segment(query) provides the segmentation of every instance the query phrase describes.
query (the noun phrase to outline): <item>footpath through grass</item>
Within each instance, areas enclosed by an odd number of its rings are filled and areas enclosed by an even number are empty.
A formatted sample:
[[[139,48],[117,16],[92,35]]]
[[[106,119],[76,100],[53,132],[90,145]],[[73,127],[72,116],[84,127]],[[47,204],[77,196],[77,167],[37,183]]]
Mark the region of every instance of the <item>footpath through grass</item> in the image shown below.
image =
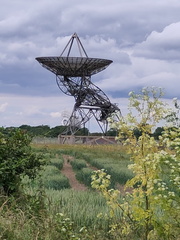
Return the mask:
[[[133,174],[131,170],[129,170],[127,166],[130,164],[129,156],[125,151],[120,145],[100,145],[96,146],[78,145],[56,145],[50,144],[44,148],[40,145],[36,146],[36,149],[42,150],[47,154],[49,154],[50,162],[54,161],[54,164],[59,164],[55,157],[55,156],[59,156],[62,160],[62,154],[66,154],[73,157],[73,161],[70,161],[74,171],[76,172],[76,176],[79,181],[83,183],[89,187],[91,187],[91,175],[93,171],[92,168],[93,167],[97,169],[105,169],[107,173],[111,175],[111,183],[112,181],[111,187],[115,187],[117,183],[118,184],[124,185],[127,181],[133,177]]]
[[[93,228],[108,230],[108,218],[97,218],[98,214],[103,213],[103,215],[108,215],[109,210],[103,197],[98,193],[91,189],[91,184],[92,166],[99,169],[103,168],[111,175],[112,183],[111,187],[115,187],[116,183],[124,184],[129,179],[132,177],[132,173],[128,170],[127,166],[129,163],[129,157],[121,146],[96,146],[74,145],[57,145],[51,144],[46,146],[38,145],[33,146],[35,151],[42,152],[47,159],[48,163],[42,175],[40,183],[45,189],[48,199],[51,203],[51,211],[59,212],[60,211],[71,219],[76,226],[82,227],[83,225]],[[80,192],[72,189],[67,190],[70,186],[66,177],[62,175],[60,171],[63,166],[63,156],[64,154],[72,157],[73,160],[69,160],[78,181],[88,186],[89,190]]]
[[[116,182],[121,182],[115,176],[115,169],[125,169],[129,161],[128,155],[122,150],[120,146],[111,146],[57,145],[52,144],[47,146],[37,145],[33,145],[34,152],[42,153],[48,164],[41,171],[39,177],[32,182],[25,178],[23,181],[25,185],[24,190],[28,197],[20,197],[14,202],[5,198],[1,197],[0,202],[1,217],[0,218],[0,239],[16,240],[27,239],[44,239],[48,240],[61,239],[74,239],[73,234],[81,237],[76,239],[92,240],[110,239],[108,233],[111,222],[109,215],[109,208],[104,198],[97,192],[90,188],[91,176],[92,170],[90,166],[107,169],[108,172],[112,174],[112,179]],[[64,164],[63,159],[64,154],[68,155],[73,157],[72,166],[78,180],[89,186],[89,190],[85,191],[77,191],[70,189],[68,178],[62,175],[61,170]],[[121,216],[121,211],[116,212],[117,219]],[[64,230],[68,234],[63,234]],[[84,230],[87,229],[88,233]]]

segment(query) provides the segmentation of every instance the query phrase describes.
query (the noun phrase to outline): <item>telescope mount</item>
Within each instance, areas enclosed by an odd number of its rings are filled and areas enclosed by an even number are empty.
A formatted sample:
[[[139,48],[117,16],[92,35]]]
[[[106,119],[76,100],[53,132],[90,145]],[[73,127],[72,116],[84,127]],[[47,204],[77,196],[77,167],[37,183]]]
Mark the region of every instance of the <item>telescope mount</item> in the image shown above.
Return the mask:
[[[89,58],[79,38],[76,33],[74,33],[65,47],[60,56],[44,57],[37,57],[36,60],[45,68],[52,72],[56,75],[56,80],[57,84],[61,91],[67,95],[75,97],[75,102],[73,110],[71,116],[67,122],[65,131],[60,134],[67,135],[73,135],[80,129],[93,117],[94,117],[104,135],[106,134],[108,126],[108,118],[114,116],[117,120],[121,114],[120,110],[116,104],[112,104],[107,96],[100,88],[93,84],[91,80],[91,76],[100,72],[107,68],[113,61],[107,59],[93,58]],[[70,54],[71,53],[73,44],[76,41],[80,57],[71,57]],[[67,52],[66,56],[63,55]]]

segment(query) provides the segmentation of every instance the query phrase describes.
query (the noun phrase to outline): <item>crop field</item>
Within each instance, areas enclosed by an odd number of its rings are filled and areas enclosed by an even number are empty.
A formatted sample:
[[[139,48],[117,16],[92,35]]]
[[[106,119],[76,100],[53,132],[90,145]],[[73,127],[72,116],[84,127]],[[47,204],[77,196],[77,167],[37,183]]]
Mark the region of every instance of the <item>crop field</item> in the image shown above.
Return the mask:
[[[129,222],[124,222],[124,211],[129,210],[130,205],[126,205],[127,201],[132,200],[133,204],[132,194],[139,188],[134,185],[130,188],[125,188],[125,184],[135,176],[128,166],[131,162],[131,158],[127,151],[126,147],[119,145],[63,145],[51,143],[49,144],[43,144],[31,143],[32,151],[37,155],[41,155],[45,162],[34,181],[26,177],[22,178],[22,183],[24,194],[15,200],[1,197],[0,201],[1,205],[0,226],[0,238],[11,240],[30,240],[35,239],[56,240],[109,240],[131,240],[147,239],[141,236],[143,230],[131,225],[133,231],[124,234],[123,232],[126,226]],[[92,175],[96,172],[101,169],[110,179],[110,184],[104,196],[99,188],[92,188]],[[168,170],[166,164],[163,171],[163,179],[169,188],[171,194],[178,194],[178,190],[172,187],[167,175]],[[159,219],[163,219],[161,205],[154,205],[155,213]],[[176,233],[178,233],[178,225],[173,223],[174,219],[168,216],[169,221],[168,224],[174,224]],[[137,204],[141,196],[136,193],[137,199],[133,206],[133,211],[137,211]],[[162,237],[157,240],[180,240],[177,238],[172,237],[166,238]],[[136,213],[139,218],[141,211]],[[126,215],[131,220],[132,215]],[[175,200],[172,206],[176,206]],[[158,238],[147,238],[153,240]],[[143,208],[145,203],[142,203]],[[106,195],[110,193],[113,195]]]
[[[50,144],[43,148],[39,145],[35,145],[36,151],[40,151],[44,153],[45,158],[47,159],[48,165],[45,170],[47,176],[52,175],[50,172],[54,170],[54,174],[56,167],[59,171],[60,176],[62,168],[64,173],[66,172],[66,168],[71,169],[75,174],[78,181],[90,188],[91,186],[90,182],[91,175],[94,170],[101,169],[105,169],[106,172],[111,175],[111,180],[114,188],[119,184],[124,185],[127,181],[133,177],[132,172],[127,167],[130,163],[129,157],[126,153],[122,146],[117,145],[111,146],[106,145],[96,146],[74,145],[56,145]]]
[[[108,219],[96,217],[100,214],[108,215],[109,210],[105,200],[100,194],[91,188],[91,176],[94,170],[101,169],[105,169],[106,172],[111,175],[111,187],[120,189],[124,192],[123,186],[127,180],[133,177],[132,172],[126,167],[130,162],[129,157],[121,146],[117,145],[111,146],[95,146],[73,145],[60,145],[52,144],[44,146],[35,144],[33,145],[34,151],[43,153],[44,157],[47,160],[47,164],[41,172],[41,177],[34,181],[33,186],[27,188],[27,191],[32,191],[40,186],[44,188],[49,202],[53,203],[51,211],[61,212],[70,218],[74,223],[76,225],[80,227],[85,225],[91,228],[103,229],[107,230],[108,226]],[[117,216],[121,213],[116,212]]]

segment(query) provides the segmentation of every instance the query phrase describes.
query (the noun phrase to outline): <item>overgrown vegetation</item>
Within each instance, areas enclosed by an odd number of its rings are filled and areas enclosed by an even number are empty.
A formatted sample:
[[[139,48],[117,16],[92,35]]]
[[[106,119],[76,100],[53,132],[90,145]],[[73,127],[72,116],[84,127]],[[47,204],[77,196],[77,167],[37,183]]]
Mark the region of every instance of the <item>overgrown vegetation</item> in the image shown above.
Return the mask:
[[[119,132],[118,138],[124,144],[113,146],[55,145],[51,144],[46,146],[31,144],[31,138],[19,129],[1,129],[0,134],[0,183],[1,188],[0,197],[0,239],[17,240],[45,240],[109,240],[178,240],[180,235],[180,194],[179,190],[180,184],[180,135],[178,114],[179,106],[175,100],[175,110],[169,111],[160,99],[162,95],[161,89],[143,89],[138,95],[131,91],[130,98],[130,113],[117,124],[113,122],[112,128]],[[81,192],[70,189],[68,179],[61,174],[64,154],[71,155],[73,160],[71,163],[78,179],[89,186],[91,185],[96,191],[89,189]],[[172,126],[163,127],[163,132],[155,137],[152,133],[156,125],[165,115]],[[127,192],[119,191],[115,183],[125,184]],[[93,174],[91,183],[92,167],[99,168]],[[133,109],[137,110],[137,115]]]
[[[24,176],[28,176],[30,179],[34,179],[37,175],[42,165],[46,164],[41,155],[34,153],[30,145],[32,139],[29,135],[18,129],[11,129],[8,131],[3,128],[0,128],[0,188],[8,195],[17,194],[20,189],[21,180]]]
[[[18,127],[15,127],[27,133],[33,137],[38,138],[47,138],[50,142],[50,137],[52,141],[53,138],[58,138],[58,135],[63,133],[66,129],[66,126],[60,125],[62,126],[56,126],[51,128],[50,126],[46,125],[33,126],[27,125],[22,125]],[[101,132],[88,132],[90,131],[86,128],[80,128],[75,134],[75,135],[80,136],[103,136],[103,133]],[[152,134],[156,139],[160,136],[162,135],[163,127],[157,127],[153,133]],[[117,129],[113,128],[113,127],[109,129],[106,134],[108,136],[117,136],[118,134],[118,133]],[[136,128],[135,130],[134,128],[134,133],[137,138],[141,135],[140,129]],[[16,128],[14,127],[8,127],[3,130],[8,131]],[[69,135],[71,134],[70,132],[66,135],[70,134]]]
[[[115,127],[119,129],[119,137],[129,149],[132,163],[129,167],[134,173],[134,177],[126,183],[126,186],[133,188],[132,193],[127,193],[122,204],[118,200],[119,191],[113,189],[107,190],[110,183],[110,176],[103,171],[96,171],[92,177],[93,181],[91,186],[101,191],[107,202],[111,207],[111,217],[113,218],[115,209],[121,209],[122,215],[117,225],[116,221],[112,226],[111,231],[117,236],[121,236],[121,239],[141,239],[145,240],[152,239],[162,240],[169,239],[179,239],[180,232],[179,228],[180,224],[180,194],[179,190],[180,184],[180,134],[180,129],[176,127],[166,127],[161,137],[156,141],[151,135],[152,130],[155,125],[166,116],[172,116],[159,98],[162,97],[161,89],[152,88],[152,89],[145,88],[138,94],[130,92],[130,112],[127,117],[121,120]],[[141,131],[141,135],[137,139],[133,132],[136,127]],[[134,116],[134,110],[138,111]]]

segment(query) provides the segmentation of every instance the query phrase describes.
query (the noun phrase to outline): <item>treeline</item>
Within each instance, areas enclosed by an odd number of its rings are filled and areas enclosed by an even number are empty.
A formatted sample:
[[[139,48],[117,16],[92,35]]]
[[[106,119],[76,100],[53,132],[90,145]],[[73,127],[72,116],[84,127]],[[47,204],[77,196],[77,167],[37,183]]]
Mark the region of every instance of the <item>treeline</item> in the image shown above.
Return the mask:
[[[4,131],[11,129],[19,128],[20,129],[29,134],[33,137],[37,136],[54,138],[58,137],[59,134],[63,134],[67,127],[65,126],[56,126],[51,128],[50,126],[46,125],[33,126],[27,125],[22,125],[18,127],[10,127],[4,128]],[[85,136],[89,135],[94,136],[92,135],[99,136],[103,135],[103,133],[101,132],[96,132],[90,133],[88,129],[86,128],[80,128],[75,134],[75,135],[80,136]],[[113,130],[109,130],[107,133],[108,136],[116,136],[117,134],[117,132]],[[66,134],[71,136],[71,132],[70,132]]]
[[[48,137],[55,138],[53,137],[58,137],[58,135],[63,133],[66,129],[66,126],[56,126],[51,128],[50,126],[46,125],[33,126],[25,125],[21,125],[19,128],[25,131],[33,136],[39,136]],[[76,135],[81,135],[79,136],[86,135],[89,133],[89,132],[87,128],[81,128],[83,129],[79,129],[76,133]],[[70,135],[70,133],[67,134]]]
[[[24,131],[29,134],[33,137],[38,136],[54,138],[58,137],[58,135],[63,133],[66,129],[66,126],[56,126],[51,128],[50,126],[46,125],[33,126],[27,125],[22,125],[18,127],[17,128],[18,128]],[[88,136],[86,135],[93,136],[101,136],[104,134],[101,132],[96,132],[90,133],[88,129],[86,128],[80,128],[75,134],[75,135],[80,136]],[[163,127],[157,127],[152,135],[155,139],[158,139],[160,135],[161,136],[164,129]],[[106,134],[108,136],[117,136],[118,134],[117,130],[111,129],[109,129]],[[134,129],[134,135],[137,139],[141,136],[141,132],[138,128]],[[15,127],[8,127],[4,129],[4,132],[7,128],[7,130],[11,128],[15,128]],[[70,135],[71,133],[67,134]]]

